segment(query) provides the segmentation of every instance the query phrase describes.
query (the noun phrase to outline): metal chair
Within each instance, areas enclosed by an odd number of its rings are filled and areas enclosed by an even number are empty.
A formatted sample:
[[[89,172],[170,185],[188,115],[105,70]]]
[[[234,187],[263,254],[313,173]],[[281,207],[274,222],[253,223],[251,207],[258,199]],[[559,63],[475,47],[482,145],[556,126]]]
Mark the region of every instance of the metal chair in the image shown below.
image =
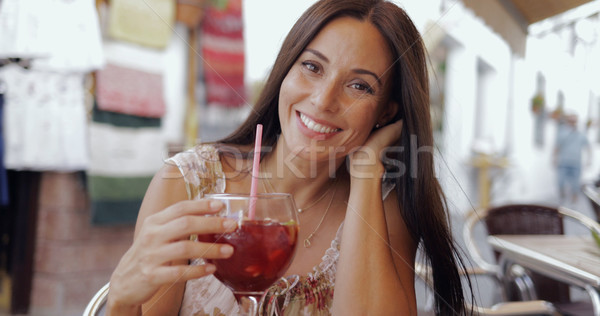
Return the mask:
[[[600,222],[600,192],[596,186],[593,184],[589,183],[582,186],[582,190],[584,194],[588,199],[595,213],[597,222]]]
[[[539,315],[560,316],[561,314],[557,312],[552,303],[541,300],[532,300],[528,301],[502,302],[489,307],[480,306],[469,302],[466,307],[468,311],[472,310],[474,315],[485,316],[514,316]],[[430,283],[431,277],[431,268],[425,264],[415,263],[415,272],[418,278],[427,284],[429,289],[432,290],[434,286]],[[462,275],[470,278],[483,275],[496,278],[496,274],[490,274],[483,270],[479,269],[469,269],[466,271],[462,271]]]
[[[99,316],[104,315],[104,308],[106,304],[109,288],[109,283],[107,283],[98,291],[97,291],[86,307],[83,313],[83,316]]]
[[[489,235],[502,234],[508,235],[513,234],[564,234],[563,218],[570,218],[590,229],[600,231],[600,226],[597,222],[578,212],[564,207],[555,208],[541,205],[525,204],[516,204],[496,207],[485,210],[473,211],[467,215],[463,231],[466,246],[475,264],[486,273],[500,275],[500,268],[496,263],[485,260],[480,250],[475,243],[473,234],[475,226],[479,223],[483,223]],[[535,300],[539,299],[553,303],[557,310],[567,312],[571,310],[593,310],[592,306],[586,302],[570,302],[569,285],[525,269],[519,266],[515,265],[507,279],[503,280],[504,298],[508,300]],[[499,254],[495,254],[496,260]]]

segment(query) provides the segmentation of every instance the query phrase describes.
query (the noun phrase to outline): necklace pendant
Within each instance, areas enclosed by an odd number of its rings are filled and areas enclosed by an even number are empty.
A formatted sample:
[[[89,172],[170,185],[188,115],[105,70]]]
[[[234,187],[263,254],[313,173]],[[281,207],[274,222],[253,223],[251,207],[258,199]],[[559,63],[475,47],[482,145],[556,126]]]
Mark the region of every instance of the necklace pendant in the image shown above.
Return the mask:
[[[311,244],[309,239],[305,239],[304,242],[304,247],[306,248],[310,248]]]
[[[303,213],[303,209],[299,208],[298,211],[298,213],[301,213],[299,214]]]

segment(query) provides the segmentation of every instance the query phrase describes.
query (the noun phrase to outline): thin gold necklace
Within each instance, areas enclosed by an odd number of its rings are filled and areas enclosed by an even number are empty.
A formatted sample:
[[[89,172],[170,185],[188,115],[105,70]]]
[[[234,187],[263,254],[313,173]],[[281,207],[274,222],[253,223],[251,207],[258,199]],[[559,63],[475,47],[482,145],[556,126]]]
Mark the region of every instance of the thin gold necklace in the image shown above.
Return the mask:
[[[323,222],[331,206],[334,199],[337,188],[334,183],[335,188],[334,189],[332,196],[326,209],[319,223],[315,229],[309,234],[307,238],[304,239],[304,247],[306,248],[310,248],[311,244],[310,240],[311,240],[318,230]]]
[[[318,198],[307,206],[302,208],[298,208],[297,210],[300,214],[306,211],[317,204],[318,203],[325,198],[325,197],[331,190],[337,181],[337,177],[336,179],[331,186]],[[275,192],[274,186],[271,183],[268,177],[264,176],[266,177],[263,177],[268,185],[271,192]],[[266,192],[266,187],[265,190]]]
[[[305,248],[310,248],[311,244],[311,240],[317,232],[322,224],[333,202],[337,188],[336,183],[338,178],[336,178],[333,183],[327,191],[318,199],[314,202],[308,207],[304,208],[305,210],[313,206],[323,199],[326,194],[330,191],[333,186],[334,190],[328,205],[323,215],[315,229],[305,238],[303,244]],[[273,185],[270,182],[267,177],[264,177],[265,181],[263,183],[263,188],[266,192],[268,191],[265,185],[265,182],[269,185],[271,192],[275,192]],[[302,209],[298,209],[298,213],[302,213]]]

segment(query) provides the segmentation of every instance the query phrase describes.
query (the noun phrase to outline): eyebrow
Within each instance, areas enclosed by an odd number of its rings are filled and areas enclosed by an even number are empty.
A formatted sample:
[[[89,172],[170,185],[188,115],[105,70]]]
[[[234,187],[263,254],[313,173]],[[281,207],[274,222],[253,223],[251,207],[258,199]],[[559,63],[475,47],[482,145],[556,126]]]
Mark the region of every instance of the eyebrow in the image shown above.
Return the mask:
[[[376,80],[379,85],[383,85],[380,79],[376,74],[371,71],[364,69],[359,68],[357,69],[352,69],[352,71],[356,73],[361,74],[371,75]],[[328,63],[330,62],[328,58],[320,52],[316,50],[310,48],[306,48],[305,51],[309,52],[324,60],[324,61]]]

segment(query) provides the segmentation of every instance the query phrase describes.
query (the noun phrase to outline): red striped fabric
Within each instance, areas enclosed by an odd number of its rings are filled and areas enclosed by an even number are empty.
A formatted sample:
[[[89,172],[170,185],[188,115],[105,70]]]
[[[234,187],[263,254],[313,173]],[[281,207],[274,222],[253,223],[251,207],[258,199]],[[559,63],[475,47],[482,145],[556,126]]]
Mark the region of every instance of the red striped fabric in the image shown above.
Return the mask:
[[[224,10],[212,6],[207,9],[200,34],[201,46],[203,57],[203,77],[206,89],[206,103],[210,106],[217,106],[229,108],[236,108],[246,105],[246,95],[244,83],[244,66],[245,58],[244,53],[242,7],[242,0],[229,0]]]

